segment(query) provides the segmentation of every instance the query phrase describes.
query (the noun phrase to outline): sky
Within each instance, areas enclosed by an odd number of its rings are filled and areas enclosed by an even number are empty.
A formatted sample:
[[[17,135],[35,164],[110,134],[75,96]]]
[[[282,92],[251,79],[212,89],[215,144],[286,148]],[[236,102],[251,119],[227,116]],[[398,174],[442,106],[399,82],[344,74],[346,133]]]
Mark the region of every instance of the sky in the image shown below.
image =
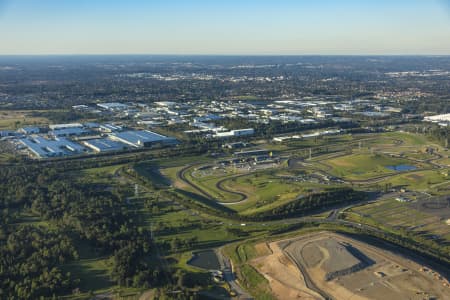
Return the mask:
[[[0,54],[165,54],[274,55],[413,55],[417,54],[432,55],[450,55],[450,0],[227,0],[32,0],[0,0]]]

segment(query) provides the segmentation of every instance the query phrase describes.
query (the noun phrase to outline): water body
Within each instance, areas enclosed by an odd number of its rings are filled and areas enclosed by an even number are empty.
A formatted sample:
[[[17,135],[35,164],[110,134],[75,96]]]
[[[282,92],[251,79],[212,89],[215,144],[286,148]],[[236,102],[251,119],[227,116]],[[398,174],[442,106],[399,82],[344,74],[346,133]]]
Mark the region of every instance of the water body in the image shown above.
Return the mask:
[[[417,168],[416,166],[410,165],[398,165],[394,166],[387,166],[386,168],[394,171],[398,171],[400,172],[405,171],[409,171],[416,170]]]
[[[188,263],[190,265],[200,268],[208,270],[219,270],[220,268],[220,264],[217,257],[216,253],[212,250],[207,250],[205,251],[197,252],[193,254],[193,256]]]

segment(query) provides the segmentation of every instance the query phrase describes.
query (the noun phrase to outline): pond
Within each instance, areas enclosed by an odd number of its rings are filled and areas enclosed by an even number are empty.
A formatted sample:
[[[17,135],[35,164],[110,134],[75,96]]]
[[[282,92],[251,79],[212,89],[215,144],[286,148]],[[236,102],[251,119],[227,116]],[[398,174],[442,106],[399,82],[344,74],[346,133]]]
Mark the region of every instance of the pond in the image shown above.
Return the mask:
[[[205,250],[207,251],[202,251],[194,253],[193,252],[193,256],[188,262],[188,264],[199,268],[210,270],[219,270],[220,268],[220,264],[217,257],[216,253],[212,250]]]
[[[388,166],[385,168],[395,171],[409,171],[416,170],[417,168],[416,166],[410,165],[396,165],[394,166]]]

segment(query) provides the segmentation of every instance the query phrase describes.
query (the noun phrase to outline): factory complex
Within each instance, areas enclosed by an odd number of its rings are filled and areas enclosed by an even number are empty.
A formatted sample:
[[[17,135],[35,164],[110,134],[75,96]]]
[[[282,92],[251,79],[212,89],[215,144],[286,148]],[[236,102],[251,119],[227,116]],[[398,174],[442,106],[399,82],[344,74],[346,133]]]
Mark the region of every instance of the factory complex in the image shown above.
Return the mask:
[[[41,159],[94,153],[115,152],[133,149],[160,147],[175,145],[179,142],[174,138],[169,137],[147,130],[132,129],[110,124],[104,124],[88,123],[84,124],[74,123],[72,124],[63,124],[51,125],[45,128],[34,127],[22,128],[17,131],[11,141],[15,144],[17,150],[21,151],[33,158]]]

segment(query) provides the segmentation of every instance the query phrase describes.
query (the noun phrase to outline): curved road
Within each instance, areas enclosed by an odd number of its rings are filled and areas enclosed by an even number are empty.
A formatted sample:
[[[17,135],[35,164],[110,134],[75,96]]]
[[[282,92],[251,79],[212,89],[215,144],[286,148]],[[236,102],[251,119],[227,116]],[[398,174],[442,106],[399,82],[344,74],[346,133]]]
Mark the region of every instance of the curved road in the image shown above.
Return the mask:
[[[229,205],[235,205],[244,203],[248,201],[248,197],[245,193],[237,191],[233,191],[225,188],[224,186],[223,188],[223,183],[228,180],[243,177],[249,174],[241,174],[243,175],[232,176],[234,177],[225,178],[221,180],[216,183],[216,188],[221,191],[239,196],[241,199],[235,202],[228,203],[224,202],[218,202],[221,203],[219,204],[231,206]]]
[[[266,222],[268,224],[276,224],[276,223],[288,225],[289,224],[295,224],[303,222],[313,222],[323,224],[330,224],[343,225],[352,228],[362,229],[366,231],[379,234],[384,232],[383,231],[375,227],[369,225],[357,223],[339,219],[339,214],[355,205],[360,205],[362,202],[354,204],[338,209],[333,210],[326,219],[318,219],[310,217],[302,217]],[[238,299],[253,299],[250,295],[241,288],[234,274],[231,261],[223,255],[221,249],[218,249],[217,251],[222,270],[224,271],[224,278],[230,286],[237,294]],[[179,171],[178,177],[184,181],[196,190],[211,199],[215,199],[205,191],[191,184],[185,177],[183,173],[193,165],[186,167]],[[429,266],[433,269],[438,269],[442,274],[442,266],[439,266],[435,261],[427,261],[422,263]],[[311,288],[323,296],[327,299],[331,298],[315,287],[314,283],[309,278],[308,283]],[[409,254],[419,261],[422,261],[421,256],[412,252]],[[403,251],[405,250],[400,247],[400,248],[394,244],[389,244],[391,248],[399,249]],[[266,226],[266,223],[256,223],[253,225]],[[368,200],[367,202],[374,201],[372,200]],[[134,178],[130,178],[130,180],[134,180]]]
[[[223,179],[216,183],[216,188],[224,192],[236,195],[242,198],[238,201],[232,202],[223,202],[215,201],[216,197],[215,197],[197,185],[193,183],[188,179],[187,180],[185,173],[192,167],[197,165],[195,164],[192,165],[189,165],[181,169],[177,174],[178,179],[182,181],[201,194],[212,200],[217,203],[226,206],[230,206],[244,203],[244,202],[248,201],[248,196],[244,193],[236,191],[232,191],[225,188],[222,185],[224,181],[231,179],[231,178],[227,178]],[[242,174],[244,175],[239,175],[232,178],[235,178],[247,175],[248,174]]]

